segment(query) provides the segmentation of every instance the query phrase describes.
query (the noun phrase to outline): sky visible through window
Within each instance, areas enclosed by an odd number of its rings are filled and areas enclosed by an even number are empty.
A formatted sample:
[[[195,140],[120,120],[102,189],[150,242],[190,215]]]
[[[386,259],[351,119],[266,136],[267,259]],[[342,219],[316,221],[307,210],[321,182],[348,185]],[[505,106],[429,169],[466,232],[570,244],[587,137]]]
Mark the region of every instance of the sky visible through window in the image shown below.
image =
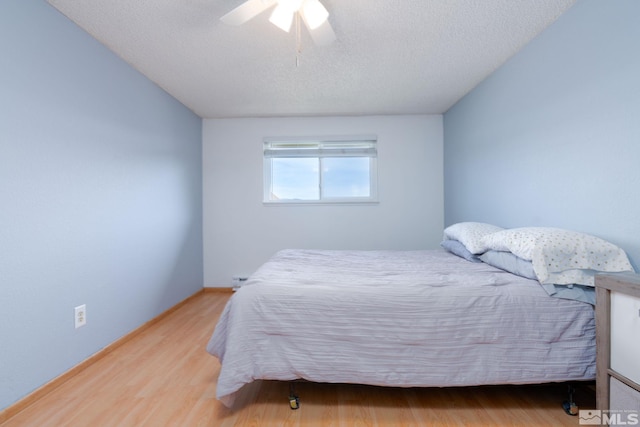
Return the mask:
[[[320,176],[322,173],[322,184],[323,198],[354,198],[370,196],[370,159],[366,157],[337,157],[311,158],[304,157],[300,158],[272,158],[272,194],[276,199],[285,200],[320,200]]]

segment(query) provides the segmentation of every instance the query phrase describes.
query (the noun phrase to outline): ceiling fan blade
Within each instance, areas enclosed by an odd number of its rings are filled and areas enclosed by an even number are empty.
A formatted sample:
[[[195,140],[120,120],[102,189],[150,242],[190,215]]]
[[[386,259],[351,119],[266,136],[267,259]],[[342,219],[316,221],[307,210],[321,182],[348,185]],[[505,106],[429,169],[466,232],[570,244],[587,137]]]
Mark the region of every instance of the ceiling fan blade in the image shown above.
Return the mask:
[[[234,25],[240,25],[248,21],[270,7],[276,3],[276,0],[248,0],[220,18],[225,24]]]
[[[325,46],[330,44],[336,40],[336,36],[328,20],[327,20],[316,28],[312,30],[309,26],[305,20],[305,25],[306,25],[313,40],[316,45],[321,46]]]
[[[284,8],[280,3],[274,10],[270,17],[269,21],[280,28],[285,32],[289,32],[292,24],[295,12],[289,10]]]
[[[319,0],[304,0],[299,9],[299,12],[303,17],[308,28],[311,29],[315,29],[327,20],[329,14],[325,7],[321,4]]]

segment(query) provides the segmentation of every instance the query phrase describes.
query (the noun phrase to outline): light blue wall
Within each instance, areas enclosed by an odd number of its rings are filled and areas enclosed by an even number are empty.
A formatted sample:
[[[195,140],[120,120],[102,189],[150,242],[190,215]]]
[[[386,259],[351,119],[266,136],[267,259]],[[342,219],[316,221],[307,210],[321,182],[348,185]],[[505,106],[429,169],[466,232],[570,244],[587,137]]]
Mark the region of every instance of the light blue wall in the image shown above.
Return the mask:
[[[0,409],[5,408],[97,351],[201,289],[203,282],[202,251],[201,119],[110,52],[43,1],[2,0],[0,10]],[[80,329],[74,329],[74,306],[86,303],[88,324]]]
[[[640,71],[640,2],[636,0],[579,0],[573,8],[446,113],[444,118],[445,200],[445,225],[466,220],[485,221],[508,227],[534,225],[556,226],[594,234],[612,241],[627,250],[636,269],[640,263]]]
[[[205,286],[216,287],[232,285],[232,277],[250,274],[278,250],[289,248],[338,249],[431,249],[439,247],[443,226],[442,115],[398,115],[389,116],[208,119],[203,122],[204,242],[204,270]],[[266,136],[343,135],[376,135],[378,153],[377,166],[378,204],[294,205],[263,205],[263,162],[262,139]]]

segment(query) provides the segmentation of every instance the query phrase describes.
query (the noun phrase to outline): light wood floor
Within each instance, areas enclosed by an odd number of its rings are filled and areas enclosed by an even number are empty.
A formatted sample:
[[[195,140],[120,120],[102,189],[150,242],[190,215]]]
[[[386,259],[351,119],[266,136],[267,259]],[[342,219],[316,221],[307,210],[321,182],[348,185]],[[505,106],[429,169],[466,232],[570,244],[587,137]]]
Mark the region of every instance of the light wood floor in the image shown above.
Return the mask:
[[[219,370],[219,362],[204,350],[223,307],[231,294],[205,293],[196,297],[147,330],[75,376],[58,388],[1,425],[5,427],[26,426],[101,426],[181,426],[508,426],[578,426],[578,418],[565,415],[560,405],[566,397],[566,385],[500,386],[449,388],[398,389],[353,385],[318,384],[302,382],[295,384],[302,403],[300,409],[293,411],[288,406],[288,383],[260,381],[244,387],[233,411],[225,408],[215,398],[215,385]],[[595,393],[590,385],[582,385],[577,388],[576,400],[580,408],[595,409]]]

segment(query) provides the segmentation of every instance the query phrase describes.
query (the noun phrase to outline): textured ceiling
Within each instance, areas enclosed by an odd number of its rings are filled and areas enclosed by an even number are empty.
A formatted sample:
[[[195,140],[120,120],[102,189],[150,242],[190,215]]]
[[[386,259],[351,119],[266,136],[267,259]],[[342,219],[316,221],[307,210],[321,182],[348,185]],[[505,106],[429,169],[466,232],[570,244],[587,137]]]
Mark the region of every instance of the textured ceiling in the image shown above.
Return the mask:
[[[302,49],[297,66],[295,33],[286,33],[268,22],[270,10],[239,27],[224,25],[219,18],[243,2],[239,0],[48,0],[48,2],[197,114],[203,118],[246,117],[443,113],[569,8],[576,0],[321,0],[330,13],[329,19],[338,39],[329,46],[315,47],[304,27],[301,34]]]

